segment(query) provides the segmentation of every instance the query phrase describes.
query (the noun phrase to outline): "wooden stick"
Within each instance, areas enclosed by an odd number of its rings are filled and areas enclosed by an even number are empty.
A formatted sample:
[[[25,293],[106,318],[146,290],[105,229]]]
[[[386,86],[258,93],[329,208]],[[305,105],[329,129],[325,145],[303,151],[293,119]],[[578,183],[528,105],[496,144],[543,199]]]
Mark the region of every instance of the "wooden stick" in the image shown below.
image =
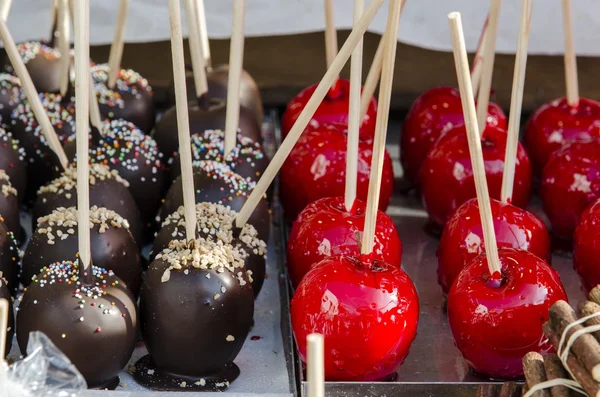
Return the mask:
[[[377,215],[378,209],[386,141],[394,70],[396,54],[398,27],[401,7],[404,0],[390,0],[385,37],[381,82],[379,93],[376,125],[370,174],[364,226],[362,238],[361,253],[366,255],[371,254],[373,250]]]
[[[517,384],[514,382],[505,382],[502,386],[498,397],[516,397],[521,395],[521,387]]]
[[[179,0],[169,0],[169,9],[171,34],[172,59],[174,75],[174,80],[179,146],[179,151],[181,166],[181,174],[184,203],[184,211],[186,227],[186,237],[187,241],[191,241],[195,240],[196,223],[195,199],[190,136],[188,107],[187,104],[187,94],[185,76],[184,49],[181,24],[181,19],[180,4]]]
[[[198,21],[196,15],[196,4],[195,0],[185,0],[184,3],[187,20],[189,34],[189,43],[192,62],[193,73],[196,96],[198,98],[205,94],[208,90],[206,71],[206,66],[204,60],[200,35],[200,31],[198,25]]]
[[[356,199],[357,183],[358,154],[359,148],[359,138],[361,119],[360,107],[361,103],[362,64],[363,50],[363,40],[360,40],[353,52],[351,58],[350,82],[348,126],[346,163],[345,200],[345,209],[350,212]],[[364,10],[364,0],[354,0],[354,17],[353,24],[358,21]]]
[[[550,353],[544,356],[544,366],[547,380],[560,379],[570,379],[570,376],[564,367],[559,357],[556,354]],[[555,386],[550,389],[551,397],[570,397],[570,392],[568,388],[564,386]]]
[[[307,397],[324,397],[325,393],[324,372],[324,340],[323,335],[314,333],[307,335]]]
[[[92,75],[90,69],[89,88],[90,114],[90,121],[91,125],[95,127],[99,132],[101,136],[104,136],[104,126],[102,122],[102,118],[101,113],[99,108],[98,99]]]
[[[498,24],[500,14],[501,0],[491,0],[490,10],[488,16],[488,23],[487,28],[484,58],[482,64],[481,80],[479,89],[477,105],[477,117],[480,134],[484,133],[488,114],[488,108],[492,83],[495,57],[496,43]]]
[[[574,352],[570,352],[566,361],[570,371],[573,375],[575,379],[583,388],[587,392],[589,396],[596,397],[600,396],[600,384],[595,381],[590,374],[580,363],[573,353]],[[555,349],[558,349],[560,340],[560,334],[557,334],[550,322],[544,323],[542,328],[543,332]]]
[[[381,73],[383,58],[383,51],[385,39],[385,35],[382,35],[375,54],[364,84],[361,97],[360,110],[360,119],[362,122],[368,111],[369,105],[377,87]]]
[[[599,305],[600,305],[600,285],[595,287],[590,291],[589,295],[589,299],[593,302]]]
[[[486,38],[488,29],[489,14],[486,18],[478,43],[471,70],[471,75],[473,91],[474,96],[476,96],[478,92],[481,79],[483,62],[486,42]]]
[[[360,120],[363,121],[368,111],[369,105],[377,87],[381,73],[383,58],[384,36],[383,34],[380,40],[365,82],[362,92],[360,110]],[[405,2],[402,2],[401,15],[404,8]]]
[[[0,299],[0,362],[4,362],[6,354],[6,343],[8,323],[9,303],[6,299]]]
[[[117,21],[114,38],[110,50],[108,64],[109,68],[108,73],[108,87],[114,90],[121,66],[124,44],[125,25],[129,4],[129,0],[121,0],[120,5],[119,12],[117,16]]]
[[[327,71],[303,109],[287,136],[283,141],[260,179],[236,218],[236,226],[239,228],[243,227],[262,198],[300,136],[307,126],[318,107],[324,98],[352,53],[353,49],[364,34],[370,23],[385,0],[371,0],[364,13],[347,38],[331,66]]]
[[[498,389],[497,384],[482,384],[478,386],[476,393],[476,397],[496,397],[498,394]]]
[[[20,80],[27,99],[44,136],[50,148],[57,156],[62,167],[66,168],[68,164],[68,160],[60,142],[39,97],[38,93],[20,56],[14,41],[8,29],[5,21],[0,18],[0,39],[3,41],[5,49],[12,65],[17,75]]]
[[[547,380],[545,370],[543,357],[537,352],[528,352],[523,358],[523,368],[525,377],[527,384],[530,388]],[[550,392],[548,388],[534,393],[532,397],[550,397]]]
[[[11,8],[12,2],[12,0],[2,0],[0,3],[0,17],[6,22]]]
[[[211,67],[211,56],[209,39],[207,31],[207,28],[205,12],[204,1],[202,0],[196,0],[196,8],[195,6],[197,20],[200,33],[202,49],[206,66],[209,70]]]
[[[512,199],[514,181],[515,177],[516,161],[521,120],[522,106],[529,40],[533,0],[523,0],[517,50],[515,60],[508,128],[504,164],[504,168],[501,192],[501,201],[504,203],[510,203]]]
[[[63,97],[67,94],[69,83],[70,61],[70,22],[68,0],[59,0],[58,15],[57,19],[58,23],[58,48],[61,55],[60,64],[60,82],[59,80],[60,93]]]
[[[229,72],[228,79],[227,101],[225,131],[225,138],[224,153],[226,157],[235,146],[239,121],[241,79],[243,63],[244,41],[244,24],[246,4],[246,0],[238,0],[234,2],[233,13],[233,28],[230,47]]]
[[[600,305],[590,301],[585,301],[580,306],[580,310],[582,317],[585,317],[596,313],[600,311]],[[600,325],[600,317],[594,317],[589,319],[585,322],[586,326]],[[600,340],[600,330],[591,334],[598,340]]]
[[[449,15],[453,46],[454,56],[463,110],[471,160],[481,221],[484,233],[484,242],[489,271],[492,277],[500,276],[501,266],[497,247],[490,201],[486,178],[485,168],[481,145],[481,141],[478,127],[473,92],[469,72],[467,55],[464,38],[460,13],[454,12]]]
[[[77,190],[78,242],[80,269],[84,273],[88,272],[91,263],[90,242],[89,197],[89,154],[88,150],[89,141],[88,137],[89,121],[89,81],[90,76],[89,65],[89,0],[76,0],[74,4],[74,18],[75,69],[76,124],[77,169]]]
[[[600,381],[600,343],[590,334],[583,334],[575,340],[570,350],[589,372],[596,381]],[[569,304],[563,300],[559,300],[552,305],[549,311],[549,318],[552,325],[557,334],[562,336],[567,326],[577,320],[575,313]],[[567,331],[565,341],[568,341],[572,334],[582,329],[583,325],[574,325]],[[562,353],[558,351],[559,355]]]
[[[334,0],[324,0],[325,12],[325,38],[326,60],[326,65],[329,70],[336,56],[338,51],[337,34],[335,23],[334,12]],[[337,77],[339,78],[339,73]]]
[[[570,106],[578,106],[579,102],[579,98],[578,77],[576,56],[574,47],[573,28],[572,21],[571,0],[563,0],[562,4],[563,12],[563,24],[565,43],[564,65],[565,69],[566,93],[567,101]]]

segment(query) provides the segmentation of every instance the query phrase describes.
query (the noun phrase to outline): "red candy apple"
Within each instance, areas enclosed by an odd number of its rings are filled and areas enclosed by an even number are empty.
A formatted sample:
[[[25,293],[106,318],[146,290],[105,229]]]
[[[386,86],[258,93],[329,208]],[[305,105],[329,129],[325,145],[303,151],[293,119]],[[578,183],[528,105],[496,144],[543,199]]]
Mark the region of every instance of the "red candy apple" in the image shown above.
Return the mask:
[[[442,234],[437,253],[438,261],[438,281],[444,292],[448,293],[453,282],[460,273],[475,257],[484,252],[483,232],[477,199],[471,199],[459,207],[446,224]],[[550,252],[550,238],[545,224],[535,215],[521,208],[492,199],[491,206],[497,245],[501,247],[526,250],[549,263],[551,257]]]
[[[356,256],[360,254],[361,235],[364,229],[366,203],[357,199],[351,211],[346,210],[343,197],[330,197],[317,200],[309,204],[299,215],[293,224],[287,246],[287,263],[288,273],[294,286],[298,285],[306,273],[322,260],[328,257],[337,255]],[[377,216],[373,254],[373,258],[378,259],[395,266],[401,267],[402,244],[395,226],[391,218],[380,210]]]
[[[573,142],[551,156],[543,171],[540,192],[543,203],[543,208],[551,223],[553,236],[570,241],[583,211],[592,203],[600,197],[600,139],[593,139],[583,142]]]
[[[438,87],[429,90],[420,96],[412,105],[405,119],[402,129],[400,148],[400,155],[405,177],[409,181],[415,185],[418,181],[420,167],[431,148],[441,135],[444,129],[465,124],[459,91],[452,87]],[[492,101],[488,108],[487,124],[491,126],[497,126],[503,129],[507,129],[507,120],[506,116],[500,107]]]
[[[433,147],[423,162],[420,174],[420,185],[422,200],[431,220],[442,227],[452,215],[457,208],[469,199],[476,197],[476,192],[465,127],[462,125],[454,128],[445,133]],[[482,148],[485,165],[487,183],[491,197],[499,200],[500,196],[504,167],[504,161],[507,135],[505,130],[497,127],[487,127],[482,137]],[[517,151],[513,199],[512,204],[521,207],[525,207],[531,198],[532,182],[531,166],[527,154],[520,144]]]
[[[499,249],[502,277],[499,286],[497,280],[490,280],[486,256],[482,254],[474,259],[460,274],[450,290],[447,307],[449,323],[456,345],[471,368],[477,373],[494,378],[509,379],[523,376],[522,359],[527,352],[536,351],[543,353],[551,351],[552,347],[542,333],[542,324],[548,320],[548,311],[551,305],[558,300],[566,300],[566,294],[557,272],[550,267],[547,263],[528,251],[503,248]]]
[[[345,79],[338,79],[334,86],[328,93],[316,111],[312,118],[312,124],[337,123],[347,126],[348,122],[349,102],[350,82]],[[282,117],[282,133],[284,138],[288,134],[306,104],[316,89],[317,83],[306,88],[290,101]],[[372,98],[362,125],[360,134],[363,139],[370,139],[374,137],[377,108],[377,104],[376,99]]]
[[[339,125],[323,125],[316,129],[305,131],[290,153],[281,170],[280,185],[280,198],[287,217],[292,220],[311,202],[324,197],[344,196],[345,184],[347,138],[346,131]],[[368,191],[370,168],[372,156],[372,143],[361,141],[359,145],[357,189],[357,198],[366,201]],[[387,208],[393,191],[393,168],[390,156],[386,153],[383,168],[379,206],[383,212]]]
[[[566,98],[561,98],[548,103],[539,108],[531,117],[524,128],[524,145],[531,159],[534,170],[538,176],[554,152],[562,148],[565,144],[575,141],[579,141],[600,136],[600,102],[581,98],[578,107],[569,106]]]
[[[359,258],[338,256],[325,259],[309,272],[301,282],[291,303],[291,321],[301,360],[306,361],[306,336],[314,332],[324,334],[324,348],[325,379],[329,381],[372,381],[381,380],[391,375],[407,356],[410,346],[416,335],[419,312],[418,294],[409,276],[396,266],[370,259],[366,255]]]
[[[600,200],[598,200],[582,213],[580,222],[575,231],[573,254],[574,268],[577,272],[585,289],[589,292],[591,289],[600,284]]]

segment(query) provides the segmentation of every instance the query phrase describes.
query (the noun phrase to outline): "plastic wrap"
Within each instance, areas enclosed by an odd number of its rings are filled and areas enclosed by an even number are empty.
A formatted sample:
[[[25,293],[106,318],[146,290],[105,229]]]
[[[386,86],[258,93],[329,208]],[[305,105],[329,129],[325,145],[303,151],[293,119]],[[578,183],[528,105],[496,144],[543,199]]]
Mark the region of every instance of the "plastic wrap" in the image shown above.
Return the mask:
[[[70,361],[51,341],[45,334],[37,331],[30,334],[26,357],[8,366],[5,362],[0,364],[0,396],[21,397],[63,397],[76,396],[78,391],[86,389],[87,385],[84,378]]]

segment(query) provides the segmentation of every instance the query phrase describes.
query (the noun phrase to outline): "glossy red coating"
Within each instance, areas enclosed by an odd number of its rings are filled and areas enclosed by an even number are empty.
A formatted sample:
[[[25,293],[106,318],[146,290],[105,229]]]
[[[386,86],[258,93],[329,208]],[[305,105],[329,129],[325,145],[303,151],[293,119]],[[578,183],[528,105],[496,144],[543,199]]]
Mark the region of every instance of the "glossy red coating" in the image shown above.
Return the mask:
[[[331,89],[317,109],[312,118],[312,123],[320,124],[329,123],[338,123],[347,126],[348,122],[349,102],[349,95],[350,85],[349,80],[343,79],[338,79],[333,89]],[[317,83],[304,89],[289,102],[282,117],[282,133],[285,138],[314,92],[317,87]],[[363,139],[372,139],[375,132],[377,105],[375,98],[372,98],[362,125],[360,134]]]
[[[444,292],[448,293],[453,282],[460,273],[475,257],[484,252],[484,241],[477,199],[471,199],[460,206],[445,225],[437,252],[438,262],[438,281]],[[543,221],[535,215],[521,208],[492,199],[491,206],[497,243],[499,247],[520,249],[529,251],[549,263],[551,258],[549,233]]]
[[[301,359],[306,361],[306,336],[314,332],[324,334],[324,350],[325,380],[330,381],[372,381],[381,380],[391,375],[407,356],[410,346],[416,335],[419,312],[419,303],[416,289],[407,274],[399,268],[383,262],[339,256],[325,259],[309,272],[300,284],[291,302],[291,317],[293,330]]]
[[[583,286],[588,292],[593,288],[600,284],[600,200],[597,200],[589,207],[582,214],[580,222],[575,231],[573,255],[574,268],[579,275]]]
[[[293,148],[282,167],[280,177],[280,197],[286,216],[290,219],[294,219],[309,203],[324,197],[344,196],[345,190],[345,183],[347,136],[345,130],[339,125],[323,125],[313,130],[307,130]],[[357,197],[365,202],[368,195],[369,176],[372,157],[372,143],[361,141],[359,146],[357,190]],[[385,154],[379,203],[379,209],[385,211],[389,203],[393,190],[394,179],[392,161],[387,151]]]
[[[562,149],[553,154],[543,170],[541,184],[539,191],[543,202],[543,208],[552,225],[552,235],[570,242],[581,215],[586,208],[600,197],[600,139],[594,139],[583,142],[575,142],[568,144]]]
[[[464,124],[462,107],[458,90],[452,87],[438,87],[429,90],[422,94],[411,106],[403,124],[400,145],[400,157],[406,179],[412,183],[418,183],[419,171],[425,158],[434,144],[441,135],[444,129]],[[507,128],[507,118],[502,109],[497,104],[490,102],[488,110],[487,124],[505,129]]]
[[[476,193],[465,127],[463,125],[454,128],[445,133],[433,147],[423,162],[420,174],[420,186],[422,200],[431,220],[437,224],[443,226],[461,204],[472,198],[476,197]],[[500,199],[501,188],[503,176],[506,141],[506,131],[497,127],[487,127],[482,137],[482,148],[489,192],[492,198]],[[517,157],[512,204],[524,208],[528,203],[531,197],[532,185],[532,175],[531,166],[526,152],[520,144],[517,151]]]
[[[293,285],[297,286],[307,272],[319,262],[327,257],[340,255],[351,256],[356,256],[360,254],[361,235],[364,229],[366,203],[360,200],[356,200],[350,213],[346,210],[343,197],[330,197],[317,200],[309,204],[299,215],[293,224],[287,246],[287,262],[288,274]],[[375,240],[372,257],[398,267],[401,267],[402,244],[395,226],[391,218],[383,212],[378,211],[376,223]]]
[[[568,105],[566,98],[561,98],[543,105],[531,116],[526,125],[524,131],[523,143],[530,157],[535,174],[540,175],[544,167],[554,152],[560,149],[566,144],[574,141],[578,141],[600,136],[600,102],[588,99],[580,98],[579,106],[573,107]]]
[[[502,268],[502,281],[500,286],[490,279],[486,257],[481,255],[474,259],[460,274],[450,290],[447,307],[449,323],[456,345],[471,368],[477,373],[494,378],[512,379],[523,376],[522,359],[527,352],[534,351],[542,353],[552,351],[552,347],[542,333],[542,325],[548,318],[548,311],[551,305],[558,300],[568,300],[557,272],[541,259],[527,251],[502,248],[499,251]]]

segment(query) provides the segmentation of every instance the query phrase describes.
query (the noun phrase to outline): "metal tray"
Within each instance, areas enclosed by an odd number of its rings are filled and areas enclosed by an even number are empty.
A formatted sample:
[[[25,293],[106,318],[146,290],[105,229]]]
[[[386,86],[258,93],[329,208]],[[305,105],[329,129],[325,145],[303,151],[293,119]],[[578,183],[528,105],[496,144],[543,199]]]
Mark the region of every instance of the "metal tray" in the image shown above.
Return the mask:
[[[393,382],[326,382],[326,396],[411,396],[452,397],[475,396],[478,386],[495,382],[491,379],[481,378],[470,373],[459,351],[455,346],[447,321],[445,306],[445,298],[437,281],[437,261],[436,252],[440,239],[426,232],[427,216],[418,197],[401,193],[397,190],[394,194],[387,212],[394,220],[403,243],[402,267],[412,279],[418,291],[420,302],[420,314],[417,336],[404,363],[397,368],[397,379]],[[573,269],[571,255],[561,254],[553,254],[552,266],[559,271],[571,304],[576,306],[585,299],[578,276]],[[402,173],[398,156],[399,150],[397,144],[388,143],[388,151],[393,159],[396,178],[401,177]],[[534,199],[529,209],[544,219],[539,200]],[[388,142],[398,142],[397,132],[400,129],[391,127]],[[305,395],[306,384],[302,378],[303,374],[299,369],[301,394]],[[296,365],[302,368],[297,354]],[[396,186],[400,186],[400,181],[396,181]]]
[[[284,262],[285,248],[282,244],[281,234],[282,226],[279,207],[276,203],[273,208],[272,229],[268,246],[266,279],[260,294],[255,302],[254,326],[249,334],[246,342],[235,362],[241,368],[241,374],[224,393],[248,396],[253,395],[286,397],[297,395],[297,378],[295,374],[295,364],[290,336],[288,304],[289,299],[286,279],[284,275]],[[190,395],[190,392],[158,392],[147,389],[136,383],[129,371],[129,367],[148,352],[143,345],[136,348],[128,366],[119,375],[121,383],[115,391],[99,390],[82,391],[77,395],[95,397],[111,396],[120,397],[148,397]],[[277,112],[273,111],[267,115],[263,130],[265,137],[265,151],[271,156],[276,146],[279,129]],[[21,223],[29,237],[31,234],[31,218],[29,214],[23,214]],[[8,360],[19,359],[20,353],[15,338]],[[147,254],[150,248],[146,246],[142,253]],[[219,394],[221,393],[202,393],[206,395]]]

